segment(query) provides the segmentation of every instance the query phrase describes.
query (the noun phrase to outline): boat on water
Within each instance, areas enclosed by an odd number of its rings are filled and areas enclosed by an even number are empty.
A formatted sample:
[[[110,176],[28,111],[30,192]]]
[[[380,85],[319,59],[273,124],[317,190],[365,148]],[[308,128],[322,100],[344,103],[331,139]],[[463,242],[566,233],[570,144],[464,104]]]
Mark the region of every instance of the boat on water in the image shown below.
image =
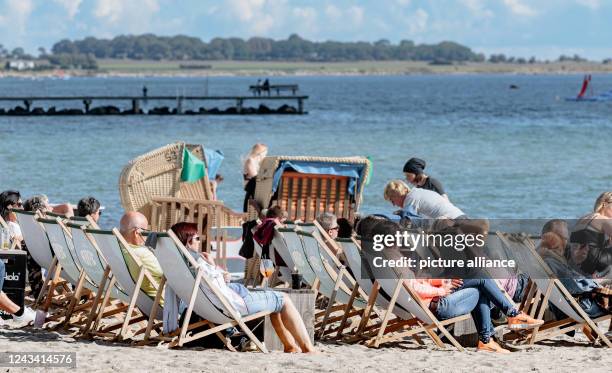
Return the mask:
[[[589,102],[612,101],[612,89],[598,94],[594,94],[591,82],[592,78],[590,74],[584,76],[582,86],[580,91],[576,97],[566,97],[564,101],[571,101],[576,102],[580,101]]]

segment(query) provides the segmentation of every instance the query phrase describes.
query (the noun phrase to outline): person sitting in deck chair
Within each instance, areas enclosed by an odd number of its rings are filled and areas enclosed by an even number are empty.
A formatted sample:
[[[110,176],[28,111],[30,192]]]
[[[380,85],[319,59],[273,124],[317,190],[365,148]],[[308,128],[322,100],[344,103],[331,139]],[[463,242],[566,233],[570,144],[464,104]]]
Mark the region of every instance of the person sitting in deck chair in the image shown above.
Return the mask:
[[[101,207],[100,202],[95,198],[90,196],[80,199],[77,205],[77,216],[81,217],[85,217],[89,215],[96,223],[99,221],[101,214]]]
[[[588,277],[571,266],[564,254],[566,250],[566,246],[569,239],[569,233],[567,224],[564,220],[554,219],[546,223],[542,230],[542,238],[538,252],[542,258],[555,274],[564,286],[576,299],[581,308],[592,318],[596,318],[609,313],[596,303],[594,296],[594,291],[601,286],[599,282]],[[551,304],[551,308],[559,320],[563,317],[563,313]]]
[[[271,311],[270,319],[276,332],[284,346],[284,352],[296,352],[311,353],[316,351],[311,342],[302,318],[289,297],[285,293],[269,290],[249,290],[244,285],[236,283],[229,283],[229,278],[226,271],[216,266],[213,258],[210,253],[200,251],[201,239],[197,232],[197,225],[194,223],[180,222],[170,228],[187,249],[191,251],[199,266],[204,269],[205,273],[239,312],[243,316],[249,315],[264,311]],[[204,285],[207,296],[220,308],[221,303],[208,286]]]
[[[120,221],[120,232],[130,246],[129,248],[121,248],[125,260],[131,275],[134,279],[138,277],[139,269],[137,264],[125,250],[129,250],[132,254],[140,259],[144,268],[148,270],[154,280],[159,283],[163,275],[162,269],[157,259],[149,247],[145,246],[145,239],[142,234],[148,231],[148,220],[142,213],[131,211],[124,214]],[[142,291],[152,298],[156,297],[156,289],[145,276],[141,286]]]
[[[404,286],[410,287],[435,316],[441,320],[450,319],[471,312],[474,319],[479,336],[478,351],[505,353],[511,352],[503,348],[492,339],[494,335],[494,327],[491,320],[491,308],[493,304],[505,313],[508,318],[508,327],[515,330],[520,329],[530,329],[543,324],[543,320],[537,320],[519,311],[502,293],[492,279],[485,278],[479,279],[434,279],[416,278],[409,268],[394,268],[400,277],[404,279]],[[370,232],[371,236],[363,238],[370,241],[376,236],[394,235],[402,229],[399,225],[389,220],[374,219],[361,222],[361,230]],[[386,247],[375,255],[391,260],[395,260],[403,256],[397,246]],[[370,246],[363,245],[364,250],[372,251]]]

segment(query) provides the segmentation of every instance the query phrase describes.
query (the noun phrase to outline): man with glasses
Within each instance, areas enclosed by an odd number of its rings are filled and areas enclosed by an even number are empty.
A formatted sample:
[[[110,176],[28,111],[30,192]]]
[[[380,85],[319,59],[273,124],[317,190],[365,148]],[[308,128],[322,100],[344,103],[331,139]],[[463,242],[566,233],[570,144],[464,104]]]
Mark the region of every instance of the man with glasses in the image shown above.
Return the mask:
[[[148,220],[144,215],[138,212],[131,211],[124,214],[120,221],[120,232],[130,246],[127,248],[121,248],[125,260],[129,270],[133,278],[138,278],[139,268],[130,255],[124,250],[130,250],[131,254],[139,258],[144,268],[147,269],[155,281],[160,282],[163,275],[162,268],[150,248],[145,245],[144,233],[148,232]],[[141,288],[147,295],[153,298],[156,296],[156,289],[145,276],[142,283]]]
[[[100,202],[95,198],[90,196],[81,199],[77,205],[77,216],[83,217],[90,216],[97,223],[102,213],[101,208]]]

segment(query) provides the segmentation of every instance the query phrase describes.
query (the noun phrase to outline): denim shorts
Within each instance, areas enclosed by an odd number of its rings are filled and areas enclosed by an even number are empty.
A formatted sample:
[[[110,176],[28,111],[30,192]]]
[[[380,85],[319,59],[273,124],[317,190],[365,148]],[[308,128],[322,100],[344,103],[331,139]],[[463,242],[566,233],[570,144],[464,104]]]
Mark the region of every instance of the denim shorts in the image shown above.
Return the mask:
[[[284,305],[284,298],[282,293],[269,290],[249,290],[245,296],[243,296],[249,315],[264,311],[268,311],[274,313],[280,312]]]

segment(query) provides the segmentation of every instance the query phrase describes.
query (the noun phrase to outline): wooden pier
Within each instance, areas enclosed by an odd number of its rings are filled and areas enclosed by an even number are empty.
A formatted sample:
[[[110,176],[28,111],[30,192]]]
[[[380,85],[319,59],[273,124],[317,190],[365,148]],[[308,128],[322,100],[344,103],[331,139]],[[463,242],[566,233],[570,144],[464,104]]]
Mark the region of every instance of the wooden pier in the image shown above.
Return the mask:
[[[0,116],[5,115],[25,116],[32,115],[120,115],[124,114],[141,115],[241,115],[284,114],[302,115],[307,113],[304,108],[304,102],[310,97],[303,95],[242,96],[150,96],[143,95],[139,96],[50,96],[0,97]],[[235,103],[235,106],[231,106],[225,109],[213,108],[207,109],[199,105],[195,110],[185,108],[185,102],[191,102],[202,103],[226,101]],[[79,102],[82,108],[57,109],[53,106],[46,108],[36,107],[34,103],[44,103],[48,104],[54,102]],[[151,107],[153,102],[157,104],[163,102],[176,103],[172,109],[168,106],[150,108],[145,112],[142,108],[144,103]],[[262,102],[286,102],[297,103],[296,107],[285,104],[277,108],[269,108]],[[128,102],[130,109],[121,111],[117,106],[108,106],[108,102]],[[18,102],[24,105],[7,109],[2,106],[2,102]],[[258,108],[246,106],[248,102],[259,102]],[[103,103],[107,106],[93,107],[94,103]]]

